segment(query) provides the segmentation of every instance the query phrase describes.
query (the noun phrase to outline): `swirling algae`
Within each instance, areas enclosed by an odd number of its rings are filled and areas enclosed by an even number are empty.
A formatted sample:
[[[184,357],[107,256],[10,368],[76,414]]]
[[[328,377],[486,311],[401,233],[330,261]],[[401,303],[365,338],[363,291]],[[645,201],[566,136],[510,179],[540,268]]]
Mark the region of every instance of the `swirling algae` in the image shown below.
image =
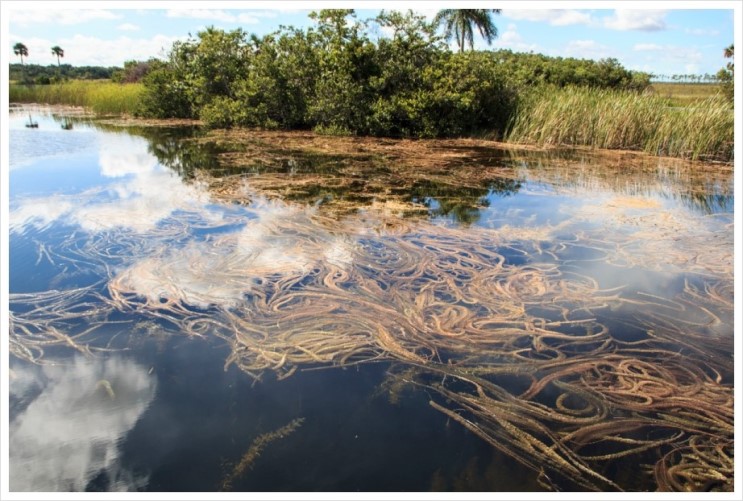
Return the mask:
[[[579,225],[594,209],[578,212],[567,222],[539,226],[469,229],[407,218],[368,206],[342,218],[288,203],[266,202],[264,215],[241,222],[242,229],[188,242],[188,225],[161,226],[142,235],[115,231],[82,244],[72,236],[58,250],[44,249],[50,259],[80,267],[97,266],[107,280],[73,290],[11,295],[10,350],[17,357],[43,364],[45,347],[64,345],[87,354],[112,349],[111,318],[133,313],[189,336],[219,336],[233,347],[224,367],[234,364],[258,382],[271,373],[281,380],[307,368],[390,362],[386,386],[397,399],[402,388],[426,389],[432,407],[533,471],[542,487],[553,489],[622,490],[626,487],[611,478],[609,464],[627,458],[636,458],[644,488],[681,491],[733,490],[732,285],[732,243],[712,230],[683,225],[677,216],[650,220],[648,211],[658,211],[656,203],[611,199],[614,212],[603,212],[608,226],[616,223],[616,217],[633,218],[632,231],[592,231]],[[684,286],[670,299],[621,286],[608,289],[580,269],[580,259],[566,265],[572,250],[592,248],[594,259],[620,269],[637,267],[670,273],[685,272]],[[253,181],[235,177],[198,180],[210,187],[214,201],[227,204],[265,196]],[[225,479],[225,489],[248,467],[239,468]],[[241,463],[250,464],[257,453],[249,451]],[[133,322],[122,321],[120,331],[131,329]],[[685,238],[683,245],[672,246],[670,239]],[[656,227],[655,238],[648,238],[651,224]],[[513,261],[512,254],[524,255],[525,261]],[[638,253],[641,244],[656,250]]]

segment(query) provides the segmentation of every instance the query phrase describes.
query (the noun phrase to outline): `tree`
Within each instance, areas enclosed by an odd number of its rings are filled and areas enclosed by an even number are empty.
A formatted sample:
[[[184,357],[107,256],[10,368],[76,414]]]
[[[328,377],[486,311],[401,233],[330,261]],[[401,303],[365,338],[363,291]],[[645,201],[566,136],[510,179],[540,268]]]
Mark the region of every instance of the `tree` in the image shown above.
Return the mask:
[[[58,67],[60,64],[60,57],[64,57],[64,53],[63,49],[58,46],[55,46],[51,48],[52,55],[56,56],[58,60]]]
[[[470,49],[474,49],[474,35],[473,28],[477,27],[481,35],[487,42],[489,46],[498,35],[498,30],[491,18],[491,11],[499,15],[502,9],[444,9],[439,11],[433,21],[435,25],[445,24],[445,37],[450,40],[453,35],[456,39],[460,53],[464,51],[465,43],[469,43]]]
[[[14,45],[14,54],[20,56],[21,60],[21,64],[23,64],[23,56],[28,57],[29,51],[28,53],[28,48],[23,44],[19,42]]]
[[[717,79],[722,85],[722,90],[729,99],[732,100],[734,95],[734,64],[732,60],[726,64],[726,67],[719,70],[717,74]],[[732,44],[725,48],[723,52],[724,57],[730,59],[734,58],[734,45]]]

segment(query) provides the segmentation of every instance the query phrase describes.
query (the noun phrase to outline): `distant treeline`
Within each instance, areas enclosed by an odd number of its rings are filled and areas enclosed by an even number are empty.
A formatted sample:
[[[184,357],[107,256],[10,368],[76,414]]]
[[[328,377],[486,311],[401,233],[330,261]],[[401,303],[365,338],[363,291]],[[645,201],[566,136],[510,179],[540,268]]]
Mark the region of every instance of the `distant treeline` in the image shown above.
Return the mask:
[[[651,78],[651,82],[676,83],[719,84],[721,81],[719,76],[706,73],[704,74],[675,74],[671,75],[661,74],[653,74]]]
[[[54,65],[45,66],[33,64],[21,64],[15,63],[9,65],[9,80],[15,82],[23,84],[44,84],[57,83],[66,80],[91,80],[110,79],[114,75],[116,71],[121,71],[121,68],[113,67],[87,66],[72,66],[68,64]]]
[[[520,54],[505,50],[453,53],[437,31],[436,27],[414,13],[384,12],[374,19],[359,21],[352,10],[324,10],[310,14],[316,26],[303,30],[283,26],[278,32],[261,37],[238,30],[228,32],[210,27],[186,41],[174,43],[166,61],[151,60],[147,64],[140,114],[153,117],[201,118],[207,125],[220,127],[243,126],[314,129],[326,133],[426,137],[453,136],[482,132],[502,135],[523,92],[538,85],[577,86],[641,91],[650,84],[650,74],[626,70],[615,58],[598,61],[550,57],[539,54]]]

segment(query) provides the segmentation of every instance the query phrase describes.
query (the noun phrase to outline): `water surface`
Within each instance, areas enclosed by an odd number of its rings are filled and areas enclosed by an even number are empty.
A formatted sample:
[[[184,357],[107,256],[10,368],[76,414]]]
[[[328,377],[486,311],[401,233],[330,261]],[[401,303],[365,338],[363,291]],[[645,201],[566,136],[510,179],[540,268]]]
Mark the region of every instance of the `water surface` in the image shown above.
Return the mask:
[[[343,491],[732,490],[733,181],[731,168],[625,154],[605,156],[585,151],[534,152],[498,149],[481,141],[426,142],[318,137],[305,133],[225,132],[209,134],[196,128],[128,127],[32,108],[39,129],[25,128],[29,110],[10,110],[10,489],[16,491],[148,490],[157,491]]]

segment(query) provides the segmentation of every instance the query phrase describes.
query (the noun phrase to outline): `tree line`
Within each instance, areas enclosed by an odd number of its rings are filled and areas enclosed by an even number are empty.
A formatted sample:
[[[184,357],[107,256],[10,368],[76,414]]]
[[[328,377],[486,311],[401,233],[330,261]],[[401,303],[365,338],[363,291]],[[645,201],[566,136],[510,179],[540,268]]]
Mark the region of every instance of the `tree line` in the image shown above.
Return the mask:
[[[67,64],[61,64],[58,66],[47,66],[25,63],[24,65],[18,64],[9,64],[9,80],[21,84],[30,84],[43,85],[56,83],[68,80],[94,80],[111,79],[115,76],[117,71],[121,72],[122,68],[116,67],[84,66],[74,66]]]
[[[310,14],[316,25],[303,30],[288,26],[261,38],[241,30],[225,31],[210,27],[185,41],[174,43],[166,61],[150,60],[147,74],[142,78],[145,88],[141,112],[148,117],[201,118],[206,124],[219,127],[244,126],[295,129],[315,129],[325,133],[425,137],[465,135],[481,131],[503,131],[517,107],[522,92],[538,83],[559,86],[574,85],[642,90],[649,84],[649,74],[626,70],[614,58],[598,61],[548,57],[537,54],[519,54],[508,51],[465,51],[467,45],[472,49],[472,27],[491,40],[498,33],[486,25],[463,18],[462,11],[442,12],[433,23],[412,12],[382,11],[376,18],[360,21],[352,10],[320,10]],[[445,39],[455,39],[459,51],[450,51]],[[445,28],[443,36],[438,33],[439,21]]]
[[[712,74],[706,73],[704,74],[652,74],[651,79],[652,82],[674,83],[718,84],[722,82],[717,74]]]

